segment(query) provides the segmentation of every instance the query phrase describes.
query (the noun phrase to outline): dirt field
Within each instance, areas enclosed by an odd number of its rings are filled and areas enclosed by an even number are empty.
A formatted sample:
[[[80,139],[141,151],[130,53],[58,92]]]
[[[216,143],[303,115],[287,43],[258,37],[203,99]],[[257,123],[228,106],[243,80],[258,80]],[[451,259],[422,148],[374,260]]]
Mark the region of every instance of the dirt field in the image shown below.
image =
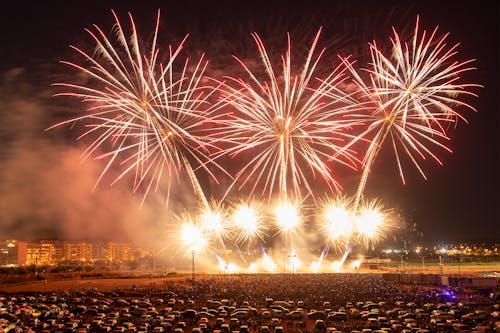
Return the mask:
[[[146,278],[102,279],[78,279],[56,280],[47,280],[0,286],[0,293],[36,292],[42,292],[40,293],[63,290],[69,291],[72,290],[87,290],[96,289],[99,291],[111,291],[119,289],[132,289],[134,286],[138,288],[161,287],[163,286],[165,281],[169,279],[179,280],[186,279],[186,276],[177,276],[173,278]]]
[[[415,265],[410,266],[406,265],[403,267],[404,273],[419,274],[439,274],[450,275],[471,276],[483,273],[493,272],[500,273],[500,263],[495,263],[493,264],[476,264],[470,265],[466,264],[456,265],[445,265],[441,266],[435,265],[427,265],[423,266]],[[395,273],[401,271],[401,266],[395,266],[391,267],[380,267],[380,271]]]
[[[173,280],[184,280],[192,277],[190,274],[185,274],[178,274],[166,277],[142,277],[120,278],[79,278],[60,280],[44,280],[40,281],[12,284],[7,284],[0,286],[0,293],[37,292],[47,292],[65,290],[87,290],[96,289],[99,291],[111,291],[119,289],[132,289],[134,286],[138,288],[160,288],[164,286],[165,282]],[[449,275],[472,276],[487,272],[493,272],[500,273],[500,264],[495,265],[476,265],[442,266],[442,274]],[[404,273],[425,274],[440,274],[441,267],[437,266],[404,266]],[[359,270],[359,274],[368,273],[399,273],[402,267],[381,267],[381,269]],[[195,279],[206,279],[208,276],[213,277],[215,275],[197,274]],[[218,275],[222,277],[225,275]]]

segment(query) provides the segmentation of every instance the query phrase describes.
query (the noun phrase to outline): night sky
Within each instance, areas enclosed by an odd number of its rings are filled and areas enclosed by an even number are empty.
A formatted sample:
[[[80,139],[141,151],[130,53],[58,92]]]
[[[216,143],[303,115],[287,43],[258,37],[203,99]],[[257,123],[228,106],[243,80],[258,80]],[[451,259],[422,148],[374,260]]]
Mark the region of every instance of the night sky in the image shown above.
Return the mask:
[[[402,185],[391,151],[382,152],[368,181],[366,194],[380,197],[387,206],[397,208],[408,221],[415,223],[426,241],[498,241],[500,236],[499,115],[499,3],[495,1],[308,1],[300,5],[274,1],[184,1],[174,4],[169,1],[155,2],[131,2],[53,1],[13,2],[0,13],[0,110],[2,117],[0,123],[0,238],[67,238],[82,239],[129,238],[143,240],[156,236],[167,216],[161,194],[148,197],[143,208],[139,208],[142,193],[131,194],[129,184],[120,183],[112,187],[105,181],[92,191],[103,165],[93,160],[81,161],[79,155],[85,145],[74,141],[80,130],[63,127],[46,132],[46,128],[83,110],[83,106],[75,101],[53,96],[57,91],[50,83],[77,80],[76,74],[58,62],[64,59],[74,60],[75,55],[68,46],[72,44],[89,49],[93,46],[84,29],[94,23],[108,31],[113,23],[111,8],[125,21],[127,10],[132,12],[144,37],[152,30],[157,9],[161,9],[160,38],[167,45],[190,32],[186,53],[195,55],[201,48],[205,51],[214,71],[232,68],[230,54],[237,53],[245,58],[255,50],[250,33],[256,30],[270,46],[269,51],[283,52],[287,31],[291,32],[292,40],[305,40],[307,48],[311,36],[320,26],[324,27],[321,41],[330,53],[351,54],[362,63],[366,61],[369,41],[373,39],[388,44],[392,25],[400,31],[411,31],[418,13],[422,26],[429,30],[439,25],[440,35],[449,32],[448,44],[461,43],[458,50],[460,59],[476,59],[477,70],[467,75],[466,79],[485,86],[474,90],[480,97],[468,100],[479,111],[461,110],[468,123],[460,122],[450,135],[452,154],[438,151],[445,165],[440,166],[430,160],[423,163],[429,180],[423,180],[408,163],[407,184]],[[340,169],[341,183],[348,191],[359,178],[359,174]]]

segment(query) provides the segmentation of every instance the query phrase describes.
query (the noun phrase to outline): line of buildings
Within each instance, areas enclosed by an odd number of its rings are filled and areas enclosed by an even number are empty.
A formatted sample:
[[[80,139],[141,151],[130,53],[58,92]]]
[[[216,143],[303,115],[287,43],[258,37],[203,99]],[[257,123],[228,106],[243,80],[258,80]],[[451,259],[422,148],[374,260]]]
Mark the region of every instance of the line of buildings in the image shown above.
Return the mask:
[[[18,267],[34,265],[41,266],[53,266],[61,264],[92,264],[98,262],[114,262],[118,263],[134,261],[138,258],[138,250],[134,247],[132,243],[120,242],[97,242],[75,241],[64,241],[50,240],[32,241],[6,240],[0,242],[0,267]]]

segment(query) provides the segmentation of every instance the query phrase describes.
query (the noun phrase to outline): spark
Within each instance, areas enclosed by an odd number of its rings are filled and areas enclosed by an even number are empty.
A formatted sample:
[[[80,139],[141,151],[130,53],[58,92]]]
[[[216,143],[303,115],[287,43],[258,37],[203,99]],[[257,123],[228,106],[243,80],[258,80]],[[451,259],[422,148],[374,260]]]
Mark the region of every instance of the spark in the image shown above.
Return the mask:
[[[226,274],[232,274],[238,271],[240,269],[235,264],[231,262],[227,263],[220,257],[217,255],[216,255],[219,265],[219,269],[223,271]]]

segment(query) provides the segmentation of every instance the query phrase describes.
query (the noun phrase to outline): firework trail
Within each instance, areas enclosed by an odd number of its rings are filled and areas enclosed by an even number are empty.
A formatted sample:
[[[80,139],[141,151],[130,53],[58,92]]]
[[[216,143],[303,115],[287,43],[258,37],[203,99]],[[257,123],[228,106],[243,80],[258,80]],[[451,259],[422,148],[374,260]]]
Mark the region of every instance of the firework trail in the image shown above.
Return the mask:
[[[83,159],[95,154],[97,159],[107,159],[107,163],[98,180],[96,186],[114,164],[121,170],[113,183],[129,174],[134,173],[133,192],[141,187],[145,189],[144,199],[152,188],[158,188],[162,175],[167,175],[168,181],[167,202],[173,180],[179,182],[184,170],[198,198],[209,207],[194,171],[202,169],[215,179],[215,175],[209,167],[213,165],[222,170],[210,156],[210,151],[216,148],[206,131],[218,121],[217,108],[208,101],[215,89],[203,85],[204,73],[208,62],[201,56],[197,63],[191,64],[188,58],[178,66],[176,62],[187,36],[175,47],[169,46],[167,54],[163,54],[158,47],[157,41],[160,13],[158,12],[152,40],[148,45],[140,40],[132,15],[129,14],[130,32],[123,27],[114,11],[115,29],[109,38],[96,24],[92,29],[86,29],[96,45],[94,52],[87,52],[75,46],[71,46],[82,59],[81,64],[62,61],[87,79],[82,83],[57,83],[67,90],[59,95],[75,97],[83,101],[88,107],[84,115],[52,126],[53,127],[82,121],[87,130],[77,139],[92,137],[92,141],[83,154]],[[130,39],[125,38],[130,33]]]
[[[349,116],[353,109],[358,107],[354,100],[340,88],[344,83],[346,69],[341,66],[335,68],[322,78],[314,80],[324,49],[317,54],[316,50],[321,28],[313,40],[301,72],[297,74],[292,72],[291,49],[290,37],[288,35],[288,47],[285,55],[281,57],[281,73],[275,71],[270,57],[260,37],[256,33],[252,35],[257,46],[266,75],[259,75],[241,60],[235,57],[246,73],[248,79],[229,77],[221,87],[222,99],[235,111],[221,128],[219,134],[232,145],[223,154],[232,157],[246,153],[251,154],[248,161],[236,174],[232,186],[239,182],[239,189],[250,185],[252,194],[262,185],[262,196],[267,192],[270,200],[274,190],[278,192],[279,200],[286,200],[288,195],[296,199],[302,198],[301,186],[314,200],[314,196],[307,170],[312,174],[312,178],[321,177],[331,189],[338,189],[339,186],[326,162],[330,158],[351,167],[355,166],[356,159],[348,149],[342,149],[347,141],[351,141],[352,137],[349,130],[356,124]]]

